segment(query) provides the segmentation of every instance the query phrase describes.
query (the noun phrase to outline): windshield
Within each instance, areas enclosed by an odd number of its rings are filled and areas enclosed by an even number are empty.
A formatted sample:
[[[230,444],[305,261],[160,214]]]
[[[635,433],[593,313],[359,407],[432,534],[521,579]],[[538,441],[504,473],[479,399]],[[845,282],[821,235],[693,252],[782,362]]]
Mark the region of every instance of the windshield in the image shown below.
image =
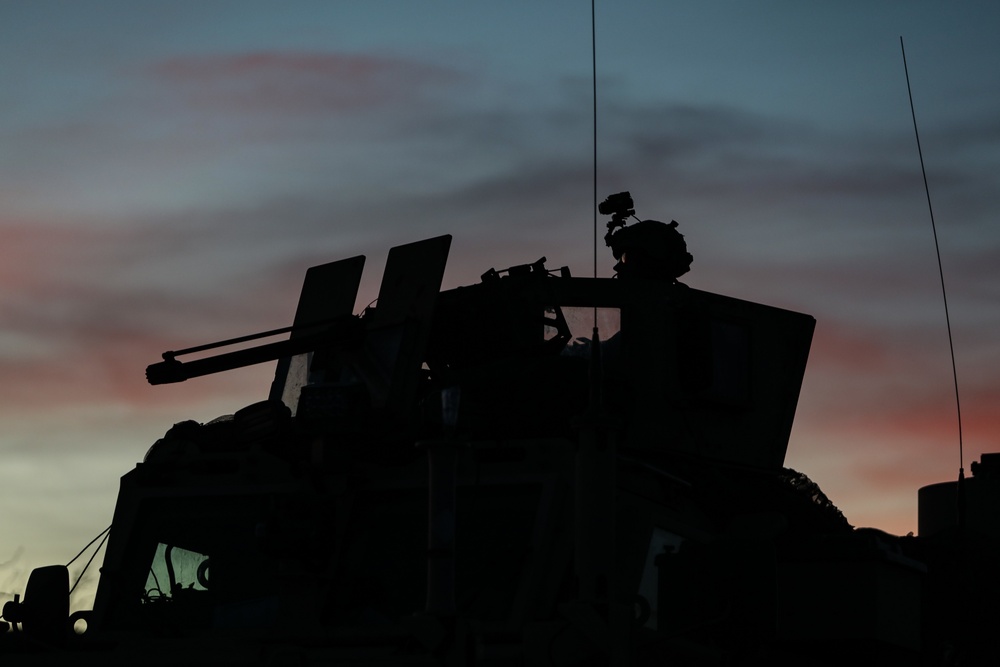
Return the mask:
[[[158,543],[145,585],[145,601],[172,599],[185,590],[207,591],[209,587],[209,559],[208,555],[165,544]]]
[[[570,340],[562,354],[566,356],[588,356],[595,326],[595,314],[598,333],[603,345],[607,343],[621,331],[621,310],[616,308],[570,307],[562,307],[562,312],[571,335]]]

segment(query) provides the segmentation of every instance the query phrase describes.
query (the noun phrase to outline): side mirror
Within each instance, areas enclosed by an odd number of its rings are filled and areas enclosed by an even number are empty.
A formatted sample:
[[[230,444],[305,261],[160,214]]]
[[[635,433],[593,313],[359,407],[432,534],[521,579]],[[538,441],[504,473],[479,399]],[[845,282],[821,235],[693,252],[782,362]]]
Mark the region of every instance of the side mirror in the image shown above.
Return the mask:
[[[3,608],[3,618],[13,624],[20,623],[25,636],[42,643],[53,645],[61,645],[66,641],[69,631],[69,577],[68,568],[62,564],[33,569],[27,582],[23,602],[16,594],[13,601],[8,601]]]

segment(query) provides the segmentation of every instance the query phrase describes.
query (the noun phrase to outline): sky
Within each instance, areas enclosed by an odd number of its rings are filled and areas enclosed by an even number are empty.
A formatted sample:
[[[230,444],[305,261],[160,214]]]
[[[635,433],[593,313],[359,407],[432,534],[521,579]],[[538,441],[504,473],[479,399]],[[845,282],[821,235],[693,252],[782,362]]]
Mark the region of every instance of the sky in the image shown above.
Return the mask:
[[[444,287],[474,283],[485,270],[547,259],[584,277],[593,273],[594,177],[599,197],[629,189],[640,217],[679,221],[695,261],[684,281],[692,287],[807,313],[818,322],[785,464],[815,480],[852,523],[902,534],[917,530],[917,488],[957,478],[960,461],[956,396],[934,234],[936,228],[953,338],[966,470],[984,452],[1000,451],[1000,181],[1000,6],[992,2],[596,1],[593,52],[590,3],[574,0],[493,2],[288,0],[94,2],[0,0],[0,553],[0,600],[21,592],[31,567],[67,562],[111,522],[119,479],[175,421],[207,421],[267,396],[272,364],[166,386],[148,387],[143,370],[169,350],[290,324],[303,274],[312,265],[365,253],[368,259],[356,313],[375,297],[388,248],[448,232],[454,236]],[[935,222],[932,228],[904,75],[903,38]],[[74,598],[74,607],[87,607],[100,555]],[[614,259],[600,246],[597,275],[611,276]],[[595,161],[593,61],[596,65],[597,165]]]

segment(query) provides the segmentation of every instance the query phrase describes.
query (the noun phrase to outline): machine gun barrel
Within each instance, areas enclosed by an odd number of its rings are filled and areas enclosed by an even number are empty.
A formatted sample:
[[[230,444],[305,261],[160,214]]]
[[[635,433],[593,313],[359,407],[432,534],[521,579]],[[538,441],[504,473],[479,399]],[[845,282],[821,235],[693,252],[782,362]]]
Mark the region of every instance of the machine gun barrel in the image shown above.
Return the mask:
[[[164,352],[163,361],[147,366],[146,377],[149,384],[154,385],[183,382],[188,379],[249,366],[322,349],[356,340],[363,329],[360,319],[352,317],[339,319],[315,332],[297,335],[288,339],[184,362],[177,360],[177,356],[253,339],[283,331],[298,331],[302,329],[285,329],[272,331],[173,352]]]

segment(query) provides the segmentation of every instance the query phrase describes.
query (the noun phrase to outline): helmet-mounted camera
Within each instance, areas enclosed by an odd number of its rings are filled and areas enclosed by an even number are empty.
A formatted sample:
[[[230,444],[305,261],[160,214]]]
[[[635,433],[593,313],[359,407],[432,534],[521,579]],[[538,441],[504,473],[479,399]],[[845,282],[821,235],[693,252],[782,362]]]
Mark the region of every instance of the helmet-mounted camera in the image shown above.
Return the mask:
[[[625,226],[627,217],[635,217],[634,201],[629,191],[625,191],[610,195],[598,205],[598,210],[601,215],[611,215],[612,219],[606,223],[607,227],[607,232],[604,238],[606,245],[612,246],[612,237],[616,229]]]
[[[630,216],[635,216],[634,202],[629,191],[625,191],[619,193],[610,195],[602,202],[598,206],[599,213],[603,215],[612,215],[612,220],[607,223],[609,233],[616,228],[625,225],[625,219]]]

